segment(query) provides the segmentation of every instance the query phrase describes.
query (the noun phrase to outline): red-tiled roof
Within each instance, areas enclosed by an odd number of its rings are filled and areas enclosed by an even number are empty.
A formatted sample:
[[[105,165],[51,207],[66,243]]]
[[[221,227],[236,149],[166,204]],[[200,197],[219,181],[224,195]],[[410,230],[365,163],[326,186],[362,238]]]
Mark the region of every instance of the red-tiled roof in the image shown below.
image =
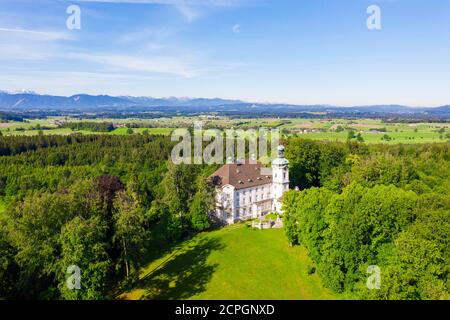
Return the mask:
[[[270,183],[272,183],[272,176],[271,169],[266,168],[259,164],[252,164],[246,163],[240,164],[235,163],[231,164],[227,164],[223,166],[210,176],[210,178],[213,184],[218,187],[221,187],[225,185],[231,185],[238,189],[243,189],[253,187]]]

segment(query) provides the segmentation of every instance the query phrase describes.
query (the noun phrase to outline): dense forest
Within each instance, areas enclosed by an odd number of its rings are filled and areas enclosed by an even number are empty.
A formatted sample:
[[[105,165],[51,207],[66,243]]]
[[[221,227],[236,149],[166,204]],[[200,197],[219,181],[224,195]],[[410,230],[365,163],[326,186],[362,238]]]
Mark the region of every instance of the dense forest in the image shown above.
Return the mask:
[[[156,232],[167,242],[183,241],[197,232],[210,229],[215,223],[208,214],[213,202],[213,190],[206,179],[218,166],[173,165],[168,159],[174,144],[169,137],[132,134],[123,136],[73,134],[69,136],[0,137],[0,297],[20,299],[113,299],[116,292],[131,285],[137,280],[139,268]],[[450,143],[414,145],[368,145],[355,141],[346,143],[313,141],[292,137],[286,141],[286,155],[290,161],[291,188],[299,187],[300,191],[291,191],[284,195],[284,219],[286,235],[291,245],[304,245],[308,250],[317,270],[326,286],[337,292],[347,293],[350,297],[376,299],[448,299],[450,284]],[[83,271],[83,290],[67,290],[67,267],[77,264]],[[366,283],[368,265],[378,265],[381,270],[381,290],[367,290]]]
[[[167,161],[173,145],[169,137],[141,135],[119,136],[96,135],[90,136],[73,135],[69,136],[0,137],[0,200],[6,204],[7,210],[0,215],[0,297],[30,299],[103,299],[114,298],[114,291],[132,284],[136,279],[141,257],[145,255],[153,226],[158,223],[160,232],[169,241],[175,241],[210,227],[208,211],[212,203],[212,190],[206,183],[206,178],[215,168],[199,166],[175,166]],[[77,265],[83,272],[83,290],[68,290],[66,285],[67,267]]]
[[[58,127],[63,128],[68,128],[74,131],[82,130],[94,132],[110,132],[114,130],[115,128],[113,124],[114,123],[102,122],[92,122],[85,121],[81,122],[65,122],[58,125]]]
[[[286,153],[291,162],[292,183],[299,186],[302,191],[289,191],[283,198],[285,231],[291,245],[301,244],[306,246],[325,285],[334,291],[346,293],[352,297],[371,299],[450,299],[450,143],[419,145],[387,145],[341,144],[290,139]],[[366,285],[370,266],[379,266],[381,284],[378,290],[369,290]]]

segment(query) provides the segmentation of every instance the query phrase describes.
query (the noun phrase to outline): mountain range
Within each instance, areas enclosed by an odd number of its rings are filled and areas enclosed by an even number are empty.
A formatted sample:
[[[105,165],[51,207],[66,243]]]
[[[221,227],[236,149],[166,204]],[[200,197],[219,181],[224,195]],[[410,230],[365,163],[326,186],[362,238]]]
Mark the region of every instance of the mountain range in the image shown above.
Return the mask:
[[[223,111],[230,112],[269,112],[308,113],[312,112],[358,114],[362,113],[383,114],[420,114],[436,116],[450,116],[450,105],[432,108],[426,107],[411,107],[399,105],[379,105],[346,107],[323,105],[302,105],[267,103],[254,103],[237,100],[231,100],[216,98],[178,98],[172,97],[166,98],[141,97],[77,94],[68,97],[64,96],[42,95],[26,90],[12,93],[0,90],[0,110],[20,112],[38,110],[56,110],[60,111],[71,110],[86,112],[111,111],[126,111],[130,112],[159,110],[166,111],[174,111],[219,112]]]

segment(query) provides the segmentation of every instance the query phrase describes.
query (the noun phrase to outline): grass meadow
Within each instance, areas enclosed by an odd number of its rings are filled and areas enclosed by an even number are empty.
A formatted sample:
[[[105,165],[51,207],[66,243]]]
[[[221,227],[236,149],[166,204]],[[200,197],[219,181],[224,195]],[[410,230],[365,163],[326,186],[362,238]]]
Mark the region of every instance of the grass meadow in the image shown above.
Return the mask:
[[[308,267],[314,267],[304,247],[289,247],[283,229],[259,230],[254,230],[243,224],[238,224],[219,230],[198,234],[191,239],[173,247],[169,248],[162,243],[151,249],[152,256],[148,257],[149,261],[141,270],[139,283],[128,291],[118,295],[119,298],[136,300],[141,299],[210,299],[214,300],[223,299],[253,299],[257,300],[270,299],[280,300],[287,299],[297,300],[310,299],[340,299],[322,286],[320,278],[316,273],[308,275]]]

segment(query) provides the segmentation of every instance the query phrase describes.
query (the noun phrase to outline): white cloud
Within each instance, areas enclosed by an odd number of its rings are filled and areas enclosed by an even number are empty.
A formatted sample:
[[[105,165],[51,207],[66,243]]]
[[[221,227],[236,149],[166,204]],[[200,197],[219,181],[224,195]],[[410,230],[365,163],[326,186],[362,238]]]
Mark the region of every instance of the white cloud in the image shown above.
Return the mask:
[[[73,0],[79,2],[87,2],[108,3],[141,4],[152,4],[173,5],[177,5],[175,6],[184,5],[207,6],[234,6],[239,5],[244,1],[240,0]]]
[[[179,29],[172,27],[163,27],[159,28],[141,28],[125,33],[121,35],[118,35],[116,40],[118,44],[135,43],[140,43],[145,42],[150,40],[157,41],[164,40],[176,34]]]
[[[143,92],[142,87],[146,87],[149,83],[154,82],[159,83],[159,78],[147,75],[142,76],[119,73],[85,72],[63,71],[44,71],[16,70],[5,78],[0,77],[0,88],[4,88],[10,91],[14,91],[18,88],[29,87],[39,92],[47,94],[67,95],[71,95],[75,93],[108,94],[116,95],[121,94],[126,95],[126,94]]]
[[[166,5],[170,5],[174,6],[183,17],[185,19],[189,22],[193,22],[199,18],[201,14],[198,7],[208,7],[232,7],[242,5],[246,0],[73,0],[79,2],[91,2],[111,4],[149,4]]]
[[[197,19],[200,15],[200,13],[196,10],[195,10],[190,6],[186,4],[183,3],[183,4],[176,5],[176,7],[180,14],[189,22],[191,22]]]
[[[150,81],[164,81],[171,85],[175,81],[203,81],[223,76],[241,68],[243,64],[227,61],[216,61],[209,52],[181,47],[175,36],[180,30],[185,30],[186,26],[175,25],[135,28],[135,30],[127,29],[114,37],[115,47],[111,50],[98,46],[85,46],[84,40],[98,39],[98,45],[109,39],[98,34],[89,37],[84,34],[69,31],[61,27],[60,31],[53,31],[51,26],[55,26],[54,21],[48,17],[39,23],[40,29],[31,28],[29,20],[23,19],[2,20],[4,25],[0,27],[0,68],[2,72],[1,87],[31,87],[45,92],[57,87],[61,90],[69,90],[73,86],[82,89],[112,86],[114,90],[132,90]],[[184,1],[168,0],[74,0],[73,2],[134,3],[171,5],[171,10],[178,11],[189,22],[194,20],[207,13],[208,8],[199,6],[226,6],[239,1],[201,0],[188,0]],[[79,40],[70,43],[66,40]]]
[[[143,57],[115,54],[101,54],[71,53],[66,57],[68,58],[90,62],[106,66],[118,70],[124,70],[145,73],[151,73],[173,75],[185,78],[191,78],[198,75],[198,69],[196,68],[186,59],[175,57],[165,56]]]
[[[31,38],[34,40],[46,41],[67,40],[71,40],[75,38],[73,36],[66,32],[43,31],[30,30],[26,29],[6,28],[0,28],[0,32],[7,33],[13,33],[17,35],[17,36],[21,36]]]
[[[147,42],[135,48],[134,53],[122,52],[87,51],[79,48],[57,42],[27,41],[20,37],[13,37],[9,34],[0,32],[0,67],[5,78],[24,67],[35,69],[44,68],[44,70],[55,70],[55,68],[68,72],[75,71],[85,72],[114,73],[125,75],[148,76],[176,78],[184,79],[213,77],[224,72],[229,72],[243,66],[235,63],[219,61],[212,61],[205,52],[188,50],[174,46],[168,46],[154,42]],[[41,37],[41,34],[30,33],[35,37]],[[131,41],[136,39],[125,39],[121,39]],[[9,69],[7,73],[5,68]]]

